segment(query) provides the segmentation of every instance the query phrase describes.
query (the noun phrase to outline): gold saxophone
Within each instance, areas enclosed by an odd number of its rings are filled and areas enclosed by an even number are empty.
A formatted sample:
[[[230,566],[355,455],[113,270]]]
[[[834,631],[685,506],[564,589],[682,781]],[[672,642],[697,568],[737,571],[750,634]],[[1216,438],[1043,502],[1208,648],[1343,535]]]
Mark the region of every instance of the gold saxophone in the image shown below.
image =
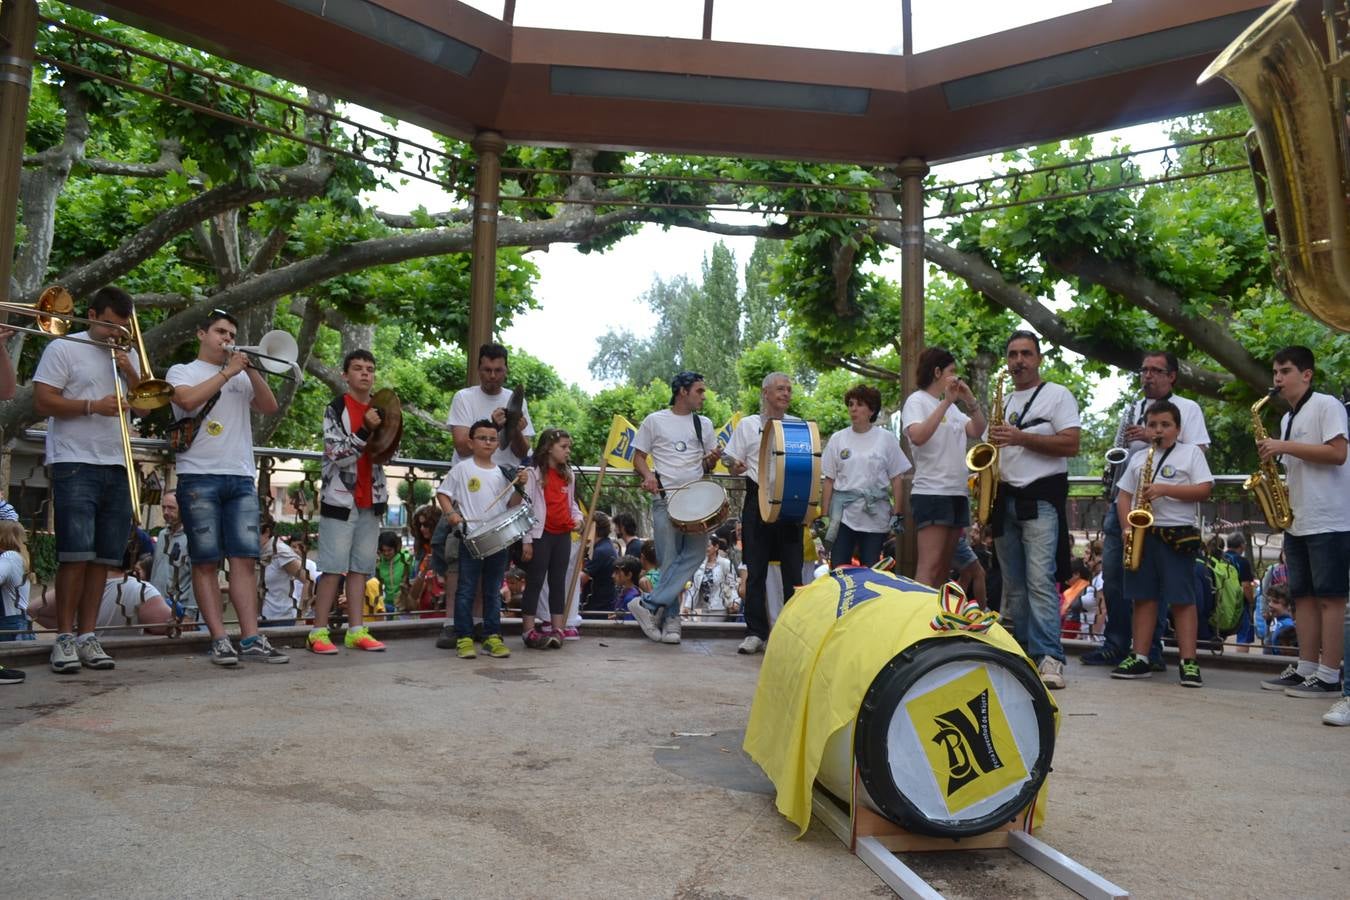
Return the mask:
[[[1000,477],[999,464],[999,448],[986,441],[971,447],[966,456],[966,465],[971,472],[975,499],[975,520],[982,526],[987,525],[991,519],[993,503]],[[994,399],[989,412],[988,423],[989,428],[1003,424],[1004,379],[1001,371],[995,375]]]
[[[1142,499],[1143,490],[1154,481],[1153,462],[1157,443],[1150,443],[1146,458],[1140,472],[1139,482],[1133,495],[1132,507],[1125,517],[1129,528],[1124,541],[1124,563],[1126,570],[1135,571],[1139,569],[1143,558],[1144,539],[1148,528],[1153,525],[1154,519],[1151,509],[1151,501]]]
[[[1283,531],[1291,526],[1294,518],[1287,489],[1280,476],[1275,460],[1272,458],[1261,463],[1257,471],[1248,477],[1244,483],[1244,489],[1252,492],[1260,507],[1268,526],[1275,531]],[[1250,407],[1254,440],[1258,443],[1268,438],[1261,416],[1262,408],[1279,392],[1277,388],[1271,388],[1266,395]]]
[[[1306,33],[1297,16],[1298,0],[1278,0],[1209,65],[1198,81],[1221,77],[1235,89],[1254,122],[1245,140],[1277,285],[1293,303],[1326,325],[1350,332],[1350,231],[1347,220],[1346,184],[1350,181],[1345,90],[1347,55],[1346,20],[1324,9],[1330,60]]]

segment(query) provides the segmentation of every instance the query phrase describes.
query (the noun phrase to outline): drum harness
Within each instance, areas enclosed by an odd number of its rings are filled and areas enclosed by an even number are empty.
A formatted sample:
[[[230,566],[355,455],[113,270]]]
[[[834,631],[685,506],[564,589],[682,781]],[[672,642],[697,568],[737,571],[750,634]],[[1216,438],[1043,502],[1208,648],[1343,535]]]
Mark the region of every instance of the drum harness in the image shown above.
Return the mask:
[[[691,413],[695,435],[700,447],[701,453],[701,464],[705,475],[710,471],[702,457],[706,455],[706,447],[703,437],[699,412],[695,411]],[[658,493],[663,501],[669,501],[659,472],[652,472],[658,486]],[[680,488],[673,489],[672,493],[685,487]]]

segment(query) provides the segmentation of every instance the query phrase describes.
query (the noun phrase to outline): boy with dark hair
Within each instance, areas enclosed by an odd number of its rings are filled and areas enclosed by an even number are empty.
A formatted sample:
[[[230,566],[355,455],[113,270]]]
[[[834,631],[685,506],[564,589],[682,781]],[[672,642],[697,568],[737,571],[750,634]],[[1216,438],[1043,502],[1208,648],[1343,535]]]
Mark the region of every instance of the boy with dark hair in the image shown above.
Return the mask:
[[[411,555],[402,547],[398,534],[392,531],[384,531],[379,535],[376,566],[376,576],[382,586],[385,612],[391,614],[399,612],[402,598],[412,581],[414,565]]]
[[[586,609],[609,612],[613,609],[615,596],[613,573],[617,555],[614,545],[610,538],[612,520],[605,514],[597,511],[593,518],[595,533],[595,541],[580,577],[584,590],[589,589],[589,599],[586,604]]]
[[[1333,699],[1342,696],[1343,623],[1350,584],[1350,461],[1347,457],[1347,412],[1343,403],[1331,395],[1313,390],[1314,355],[1306,346],[1288,346],[1274,355],[1273,387],[1290,408],[1281,421],[1279,437],[1269,437],[1256,444],[1262,462],[1283,462],[1293,520],[1285,532],[1283,544],[1299,642],[1299,662],[1276,678],[1261,682],[1264,689],[1281,691],[1294,698]]]
[[[1148,655],[1158,615],[1158,604],[1165,595],[1171,607],[1180,654],[1180,682],[1183,687],[1199,688],[1203,684],[1196,656],[1199,589],[1193,574],[1195,555],[1201,545],[1197,527],[1198,503],[1210,497],[1214,480],[1200,447],[1178,441],[1182,420],[1177,406],[1164,400],[1150,406],[1145,423],[1153,451],[1134,455],[1120,481],[1116,509],[1127,548],[1131,529],[1128,519],[1136,498],[1151,505],[1153,521],[1143,534],[1142,558],[1138,570],[1125,570],[1124,593],[1133,606],[1133,655],[1125,658],[1110,674],[1114,679],[1150,678],[1152,673]],[[1143,466],[1151,461],[1150,483],[1144,484]]]
[[[348,624],[344,641],[345,647],[369,651],[385,651],[385,645],[373,637],[364,623],[362,605],[354,600],[365,595],[367,582],[374,573],[380,524],[389,503],[384,467],[372,462],[367,452],[367,443],[383,420],[379,410],[370,404],[376,366],[372,353],[359,348],[348,353],[343,362],[343,377],[349,389],[325,407],[323,426],[324,440],[319,532],[319,568],[322,573],[315,595],[314,626],[306,640],[307,649],[317,654],[332,655],[338,652],[329,635],[329,617],[345,572]]]
[[[624,511],[613,516],[612,521],[616,536],[625,554],[636,558],[641,551],[642,541],[637,534],[637,523],[635,517],[631,514]]]
[[[469,427],[474,454],[470,460],[452,468],[437,489],[436,500],[453,529],[469,523],[479,524],[507,511],[510,482],[500,467],[493,462],[498,440],[497,428],[490,419],[481,419]],[[481,559],[475,558],[464,541],[459,544],[459,574],[454,601],[454,630],[458,658],[475,659],[478,649],[473,638],[472,601],[481,583],[485,638],[481,647],[492,658],[510,657],[510,651],[502,641],[500,632],[501,598],[500,590],[509,559],[509,546]],[[523,486],[528,475],[521,468],[515,483]]]

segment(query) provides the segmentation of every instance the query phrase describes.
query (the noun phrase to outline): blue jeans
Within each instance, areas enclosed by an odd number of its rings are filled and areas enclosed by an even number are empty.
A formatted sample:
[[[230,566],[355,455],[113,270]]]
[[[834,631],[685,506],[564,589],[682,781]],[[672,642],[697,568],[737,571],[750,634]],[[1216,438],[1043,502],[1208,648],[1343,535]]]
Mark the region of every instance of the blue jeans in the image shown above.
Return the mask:
[[[1108,508],[1103,521],[1103,540],[1102,563],[1103,587],[1107,596],[1107,621],[1104,630],[1104,646],[1122,658],[1132,652],[1133,643],[1132,628],[1132,604],[1125,598],[1124,583],[1123,536],[1116,508],[1112,503]],[[1168,600],[1160,597],[1158,601],[1158,618],[1149,654],[1151,660],[1162,660],[1161,640],[1169,610]]]
[[[126,467],[119,465],[95,465],[80,463],[55,463],[50,466],[55,524],[57,562],[93,562],[103,565],[121,567],[132,530],[132,512]]]
[[[879,561],[882,546],[887,533],[857,532],[841,522],[838,526],[836,536],[830,551],[831,566],[835,567],[851,565],[851,560],[856,557],[862,567],[871,567]]]
[[[1060,635],[1059,599],[1056,583],[1056,554],[1058,538],[1058,518],[1055,508],[1047,501],[1037,501],[1037,518],[1024,521],[1017,520],[1013,503],[1005,504],[1003,534],[994,541],[1002,572],[1004,588],[1003,613],[1014,625],[1018,641],[1035,661],[1048,656],[1063,662],[1065,658]]]
[[[260,557],[259,507],[255,485],[251,478],[235,475],[183,474],[179,476],[176,492],[188,544],[188,555],[193,564],[217,562],[224,558],[256,558]]]
[[[12,616],[0,616],[0,642],[25,641],[32,641],[37,639],[31,629],[31,623],[26,614],[21,612]],[[17,633],[3,633],[5,632],[19,632]]]
[[[501,588],[509,560],[509,548],[501,550],[483,559],[477,559],[472,556],[466,543],[460,542],[458,564],[459,573],[454,602],[454,628],[456,638],[471,637],[473,630],[472,607],[480,580],[483,586],[483,635],[499,635],[501,631]]]
[[[688,534],[676,529],[668,514],[666,501],[658,497],[652,502],[653,536],[661,573],[656,589],[643,600],[647,606],[657,611],[678,614],[681,591],[705,558],[709,539],[707,534]]]

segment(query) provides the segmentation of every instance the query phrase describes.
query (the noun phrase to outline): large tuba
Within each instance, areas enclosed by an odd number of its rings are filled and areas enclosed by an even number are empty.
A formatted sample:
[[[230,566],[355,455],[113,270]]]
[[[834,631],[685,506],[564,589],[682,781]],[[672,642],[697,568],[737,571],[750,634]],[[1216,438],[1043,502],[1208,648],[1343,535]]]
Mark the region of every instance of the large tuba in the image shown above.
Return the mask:
[[[1151,442],[1146,457],[1140,472],[1139,482],[1133,495],[1132,507],[1125,518],[1130,528],[1124,538],[1123,558],[1125,568],[1130,571],[1138,571],[1142,562],[1146,532],[1155,523],[1150,501],[1142,499],[1143,490],[1154,481],[1153,461],[1157,444]]]
[[[1290,527],[1294,518],[1286,485],[1281,480],[1274,458],[1261,463],[1258,470],[1246,479],[1243,486],[1245,490],[1252,492],[1269,527],[1275,531],[1283,531]],[[1253,437],[1258,443],[1268,438],[1261,416],[1262,409],[1278,392],[1278,388],[1271,388],[1266,395],[1251,406],[1251,414]]]
[[[992,508],[1000,477],[999,466],[999,448],[988,441],[978,443],[969,450],[966,457],[967,468],[973,473],[971,478],[975,497],[974,519],[982,526],[987,525],[992,517]],[[990,408],[988,423],[989,428],[1003,424],[1004,391],[1002,371],[995,374],[994,398]]]
[[[1347,233],[1347,136],[1345,90],[1344,19],[1339,21],[1332,7],[1344,0],[1324,0],[1331,59],[1329,63],[1296,18],[1298,0],[1279,0],[1212,62],[1198,80],[1200,84],[1218,75],[1233,86],[1255,123],[1245,139],[1256,186],[1257,197],[1268,236],[1275,282],[1291,301],[1310,315],[1336,329],[1350,332],[1350,240]]]

